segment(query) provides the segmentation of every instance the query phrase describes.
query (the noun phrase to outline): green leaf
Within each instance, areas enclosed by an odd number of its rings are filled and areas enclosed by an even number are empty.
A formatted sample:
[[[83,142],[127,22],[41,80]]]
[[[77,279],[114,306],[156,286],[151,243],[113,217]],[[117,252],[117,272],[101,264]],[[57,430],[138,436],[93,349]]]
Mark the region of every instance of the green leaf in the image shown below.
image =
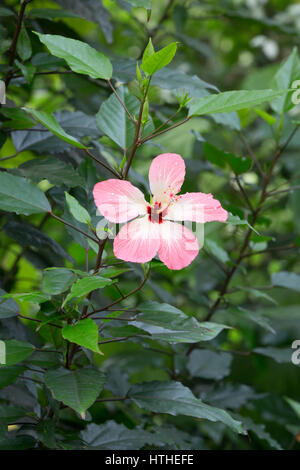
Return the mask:
[[[51,419],[45,419],[39,422],[36,427],[37,434],[40,441],[47,447],[51,449],[53,449],[57,448],[57,445],[55,437],[55,430],[56,424],[55,420]]]
[[[8,405],[4,404],[0,404],[0,422],[8,424],[13,422],[25,416],[27,411],[19,406]]]
[[[299,402],[288,397],[284,397],[286,401],[291,407],[297,416],[299,419],[300,417],[300,402]]]
[[[31,356],[34,350],[34,346],[27,342],[26,342],[13,339],[4,341],[6,350],[5,357],[5,366],[13,365],[22,361]]]
[[[130,3],[132,6],[137,7],[141,7],[150,10],[151,8],[151,0],[126,0],[126,2]]]
[[[66,133],[54,117],[49,113],[45,111],[39,111],[29,108],[24,107],[23,109],[30,114],[40,123],[44,126],[55,135],[59,138],[68,143],[76,147],[84,149],[87,147],[80,143],[77,139]]]
[[[143,60],[141,66],[142,70],[150,75],[152,75],[162,68],[168,65],[172,60],[176,52],[177,48],[177,44],[178,43],[174,42],[158,51],[146,56]],[[149,49],[149,53],[152,51]]]
[[[13,366],[9,367],[1,367],[0,374],[0,389],[1,389],[15,382],[20,374],[24,372],[25,368],[21,366]]]
[[[242,307],[237,307],[237,309],[236,310],[233,306],[233,310],[243,318],[252,322],[256,324],[262,328],[272,333],[272,334],[276,334],[274,329],[270,323],[269,319],[260,314],[258,311],[251,311]]]
[[[79,202],[71,195],[65,191],[65,195],[68,206],[71,213],[76,220],[82,223],[89,224],[91,224],[91,218],[89,214],[85,208],[79,204]]]
[[[40,18],[54,20],[52,19],[65,18],[78,18],[79,16],[70,11],[68,11],[56,8],[33,8],[28,12],[28,16],[34,18]]]
[[[259,439],[264,440],[272,447],[276,449],[277,450],[282,450],[282,448],[280,444],[275,440],[271,437],[271,435],[267,432],[265,428],[266,428],[265,424],[260,424],[256,423],[249,417],[245,417],[238,414],[239,415],[235,415],[236,418],[241,420],[241,421],[243,425],[247,431],[252,431]]]
[[[5,300],[1,297],[7,293],[4,290],[0,289],[0,319],[7,318],[9,318],[17,315],[20,313],[20,309],[17,303],[11,298]]]
[[[259,298],[261,298],[267,300],[272,303],[276,305],[278,305],[278,302],[271,297],[270,295],[263,291],[258,289],[240,286],[236,286],[238,289],[243,291],[251,293],[254,297]]]
[[[269,101],[282,95],[286,90],[272,90],[268,89],[266,90],[252,90],[230,91],[217,94],[213,94],[199,99],[191,103],[189,115],[194,116],[206,114],[222,113],[241,110],[247,108],[254,107],[264,102]]]
[[[11,450],[15,451],[16,450],[24,450],[33,449],[36,445],[36,441],[32,436],[28,435],[19,435],[11,437],[0,439],[0,450],[7,450],[7,451]]]
[[[209,404],[215,406],[228,409],[236,409],[240,408],[250,402],[250,401],[261,397],[261,395],[257,394],[252,388],[246,385],[242,384],[234,385],[230,383],[226,382],[221,382],[219,386],[202,393],[201,396],[204,400],[209,402]]]
[[[11,299],[10,298],[23,302],[30,302],[34,303],[39,304],[46,302],[51,298],[49,295],[39,291],[36,292],[20,293],[4,294],[3,298]]]
[[[71,164],[52,157],[45,157],[47,158],[42,158],[30,160],[17,167],[25,177],[30,179],[35,182],[39,182],[46,179],[51,183],[57,186],[68,186],[66,187],[84,186],[84,180],[75,170]]]
[[[81,320],[77,323],[73,325],[69,325],[65,326],[62,330],[62,336],[67,340],[71,342],[79,345],[83,347],[91,350],[97,353],[102,354],[100,350],[98,345],[99,339],[98,327],[96,323],[91,319],[87,318],[88,319]]]
[[[179,382],[172,381],[168,382],[163,382],[155,381],[136,385],[129,391],[129,395],[139,407],[157,413],[166,413],[175,416],[181,415],[204,419],[215,422],[219,421],[228,426],[236,432],[245,434],[240,422],[235,420],[225,411],[221,409],[207,405],[201,400],[196,398],[190,390]]]
[[[32,53],[31,41],[24,26],[23,25],[19,34],[17,45],[17,52],[20,58],[24,61],[28,60],[31,57]]]
[[[65,60],[74,72],[88,75],[93,78],[109,79],[112,75],[112,66],[110,61],[107,57],[84,42],[64,37],[64,36],[45,34],[35,33],[38,35],[41,42],[46,45],[50,52],[54,55]]]
[[[207,247],[210,253],[212,254],[223,263],[225,263],[230,260],[230,259],[227,253],[222,247],[212,240],[206,238],[205,240],[205,244]]]
[[[25,113],[22,109],[18,108],[12,108],[2,107],[0,111],[1,114],[10,119],[10,121],[7,121],[3,123],[3,127],[7,128],[7,127],[15,129],[19,129],[31,127],[35,124],[35,121]]]
[[[193,350],[189,357],[189,360],[187,366],[188,370],[193,377],[198,377],[207,379],[218,380],[222,379],[230,374],[230,367],[232,360],[232,355],[228,353],[224,352],[216,352],[208,350],[200,350],[196,349],[198,350]]]
[[[274,111],[278,114],[285,112],[292,108],[294,105],[291,98],[295,90],[291,91],[288,90],[292,85],[295,80],[299,79],[300,71],[300,62],[297,48],[295,46],[293,50],[287,59],[280,68],[279,68],[274,77],[271,85],[278,89],[283,89],[287,90],[284,95],[279,98],[272,101],[271,106]]]
[[[208,142],[204,142],[203,145],[204,154],[207,159],[216,165],[223,168],[227,162],[231,168],[236,174],[240,174],[247,171],[251,166],[252,162],[250,158],[246,157],[240,157],[228,152],[225,152],[217,148]]]
[[[73,409],[81,415],[82,419],[85,419],[86,410],[94,403],[102,390],[105,382],[105,375],[96,369],[88,368],[83,368],[73,371],[63,368],[46,372],[45,377],[45,384],[51,391],[55,399],[62,402]]]
[[[53,295],[57,295],[66,291],[77,279],[75,274],[71,270],[62,268],[48,268],[44,273],[42,285],[43,292],[47,294]]]
[[[151,334],[152,338],[158,340],[163,340],[172,343],[192,343],[202,341],[209,341],[216,337],[227,326],[210,322],[204,322],[200,323],[193,317],[188,317],[180,310],[170,305],[150,301],[139,305],[138,309],[143,312],[137,316],[135,321],[131,322],[131,324],[146,331]]]
[[[76,297],[78,302],[79,301],[91,292],[97,289],[106,287],[106,286],[110,285],[115,282],[110,279],[103,277],[99,275],[95,275],[87,277],[78,280],[77,282],[73,284],[70,292],[63,302],[63,306],[72,299]]]
[[[271,279],[271,283],[275,286],[283,287],[300,292],[300,275],[292,272],[282,271],[281,272],[272,274]]]
[[[7,8],[3,7],[0,7],[0,17],[13,16],[16,14],[11,10]]]
[[[255,108],[252,110],[266,122],[270,125],[272,126],[273,125],[276,123],[276,118],[270,114],[263,110],[257,109]]]
[[[253,231],[258,235],[260,234],[251,226],[247,220],[242,219],[241,220],[239,216],[234,215],[230,213],[228,213],[228,217],[226,223],[228,223],[232,225],[246,225]]]
[[[0,172],[0,209],[19,214],[28,215],[51,211],[50,205],[44,193],[36,186],[24,178],[13,175],[7,172]]]
[[[122,148],[125,149],[129,148],[133,142],[135,131],[135,126],[130,120],[125,110],[113,93],[107,100],[103,102],[96,116],[96,121],[99,129]],[[139,102],[136,97],[125,92],[124,86],[118,89],[118,94],[131,114],[133,116],[137,114],[139,109]]]
[[[291,363],[292,350],[290,349],[285,348],[267,347],[258,347],[253,350],[253,352],[269,357],[275,360],[276,362],[281,363]]]
[[[50,264],[55,264],[56,259],[58,263],[66,259],[71,262],[75,260],[53,239],[48,235],[37,227],[28,223],[25,223],[22,219],[17,220],[9,219],[7,223],[4,225],[3,230],[6,235],[14,240],[23,247],[33,248],[38,251],[39,254],[43,256],[45,261]]]
[[[88,425],[81,433],[81,437],[88,445],[88,449],[95,450],[139,450],[147,444],[158,445],[162,443],[156,435],[143,430],[142,428],[129,429],[123,424],[119,424],[111,420],[99,425],[93,423]]]
[[[30,83],[32,80],[36,71],[36,67],[31,64],[32,63],[23,64],[16,59],[15,62],[21,71],[27,82]]]
[[[150,37],[147,45],[144,51],[142,59],[144,63],[151,55],[155,54],[155,50],[153,46],[151,37]]]

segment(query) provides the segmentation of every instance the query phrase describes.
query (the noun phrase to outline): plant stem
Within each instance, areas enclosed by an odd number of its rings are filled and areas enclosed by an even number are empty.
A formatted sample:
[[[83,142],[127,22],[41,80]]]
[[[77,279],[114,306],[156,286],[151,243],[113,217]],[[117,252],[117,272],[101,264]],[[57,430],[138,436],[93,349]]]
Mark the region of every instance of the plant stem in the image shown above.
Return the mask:
[[[102,166],[110,172],[115,176],[120,179],[121,179],[121,175],[116,171],[108,165],[105,163],[99,160],[87,149],[84,149],[85,153],[89,156],[97,163]]]
[[[193,117],[189,116],[182,121],[173,125],[168,128],[156,133],[155,131],[142,139],[139,141],[139,145],[141,145],[149,140],[150,140],[169,131],[178,127],[184,124],[190,120]]]
[[[297,126],[291,134],[281,149],[277,150],[267,173],[264,177],[264,182],[259,202],[253,214],[253,217],[251,223],[253,227],[256,222],[265,200],[267,195],[267,188],[269,184],[273,174],[274,168],[279,158],[284,151],[295,134],[298,128]],[[216,301],[212,306],[205,320],[207,321],[210,320],[214,313],[217,309],[223,297],[226,293],[231,280],[242,260],[245,252],[248,247],[252,231],[249,227],[245,237],[244,242],[240,250],[238,258],[234,265],[228,273],[225,281],[221,289],[220,294]],[[190,348],[191,351],[194,348]]]
[[[140,284],[139,286],[132,290],[127,294],[114,301],[102,308],[85,315],[87,316],[84,317],[88,317],[92,315],[109,309],[109,308],[126,299],[137,292],[144,286],[146,282],[149,277],[150,271],[150,266],[143,280]]]
[[[124,109],[132,123],[135,125],[136,125],[136,121],[135,120],[128,109],[125,104],[120,97],[111,82],[109,78],[107,81],[110,87],[118,100]]]
[[[66,225],[77,231],[93,241],[98,244],[99,244],[99,240],[91,236],[87,233],[83,231],[77,227],[61,218],[57,216],[51,211],[49,213],[51,216],[65,225]]]
[[[138,147],[141,143],[139,140],[140,131],[141,125],[144,106],[147,96],[148,91],[150,86],[151,79],[150,75],[148,82],[143,98],[141,101],[139,112],[138,120],[136,124],[136,128],[135,132],[134,141],[125,170],[123,175],[123,179],[126,179],[133,160],[135,154]]]
[[[28,4],[33,0],[23,0],[22,4],[21,5],[18,17],[17,25],[14,33],[11,45],[8,51],[9,57],[9,61],[8,63],[10,67],[12,67],[14,63],[16,53],[16,49],[19,36],[22,26],[22,24],[27,4]],[[13,76],[13,72],[11,68],[7,73],[5,79],[4,78],[6,88],[7,88]]]

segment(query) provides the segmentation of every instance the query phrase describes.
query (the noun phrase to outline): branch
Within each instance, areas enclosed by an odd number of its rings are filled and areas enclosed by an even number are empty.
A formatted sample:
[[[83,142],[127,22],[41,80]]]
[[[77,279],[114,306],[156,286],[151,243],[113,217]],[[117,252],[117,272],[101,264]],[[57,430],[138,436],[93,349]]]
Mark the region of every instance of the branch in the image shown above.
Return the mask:
[[[250,253],[247,253],[242,256],[242,258],[245,258],[259,254],[267,253],[277,251],[282,251],[292,249],[297,247],[293,244],[289,244],[291,245],[287,245],[280,247],[271,247],[267,249],[258,251],[254,251]]]
[[[300,189],[300,185],[294,185],[296,186],[291,186],[291,187],[286,189],[275,191],[276,190],[268,192],[266,197],[271,197],[280,194],[288,192],[291,192],[295,190],[299,190]]]
[[[127,341],[125,340],[132,338],[132,337],[136,337],[139,335],[129,335],[129,336],[118,338],[116,338],[99,342],[99,345],[107,344],[108,343],[118,342]]]
[[[139,140],[140,131],[141,125],[144,106],[147,96],[148,91],[150,86],[151,78],[151,76],[150,76],[143,98],[140,105],[138,120],[136,124],[136,128],[135,132],[134,141],[128,161],[124,172],[123,179],[126,179],[131,165],[136,151],[138,147],[141,143]]]
[[[126,396],[124,397],[117,397],[107,398],[97,399],[96,402],[106,402],[119,401],[123,401],[128,399],[128,397]]]
[[[205,319],[206,321],[210,320],[214,313],[217,309],[227,291],[229,285],[232,278],[239,266],[244,257],[245,252],[248,247],[252,231],[249,227],[245,237],[244,242],[240,250],[238,258],[228,273],[225,281],[221,289],[219,296],[212,306],[206,318]],[[251,222],[252,226],[254,226],[260,213],[263,204],[267,196],[267,188],[271,180],[275,166],[279,158],[287,147],[290,142],[294,136],[298,128],[297,126],[292,132],[287,140],[283,146],[276,152],[269,169],[267,173],[264,177],[264,182],[259,202],[253,214],[253,217]],[[196,346],[194,343],[187,351],[188,356]]]
[[[17,24],[12,41],[11,45],[8,51],[9,56],[9,61],[8,63],[10,67],[12,67],[15,59],[16,51],[17,44],[22,25],[23,20],[27,4],[31,2],[33,0],[23,0],[19,13],[18,18]],[[6,88],[7,88],[13,76],[13,74],[12,70],[9,70],[6,75],[5,80],[4,79],[5,83]]]
[[[109,78],[107,81],[110,87],[118,100],[124,109],[132,123],[135,125],[136,125],[136,121],[135,120],[128,109],[125,104],[120,97],[111,82]]]
[[[121,179],[121,175],[116,171],[112,168],[103,162],[99,160],[87,149],[84,149],[85,153],[89,156],[97,163],[105,168],[115,176],[120,179]]]
[[[72,224],[57,216],[51,211],[49,213],[51,216],[65,225],[66,225],[77,231],[85,236],[98,244],[99,244],[99,240],[93,237]]]
[[[235,175],[235,179],[240,190],[248,206],[252,213],[254,213],[254,209],[250,200],[246,192],[241,183],[238,175],[236,173]]]
[[[105,306],[100,309],[94,311],[86,315],[85,318],[97,313],[107,310],[111,307],[126,299],[137,292],[144,286],[147,281],[149,277],[151,267],[150,269],[150,266],[143,280],[140,284],[139,286],[132,290],[128,293],[116,300]]]
[[[26,316],[23,316],[25,315],[19,313],[18,316],[18,317],[28,320],[40,323],[43,323],[43,321],[38,319]],[[49,325],[50,325],[61,329],[62,327],[62,326],[54,324],[55,323],[48,323],[46,324]]]
[[[221,269],[223,273],[227,274],[228,272],[227,265],[224,264],[219,261],[216,257],[203,247],[202,249],[205,254],[210,258],[211,258],[214,263]]]
[[[184,124],[192,118],[192,116],[189,116],[182,121],[173,125],[168,128],[156,133],[155,131],[142,139],[139,141],[139,145],[143,144],[143,143],[167,132],[180,126]]]
[[[252,160],[256,166],[263,179],[265,175],[259,161],[257,160],[255,155],[253,151],[249,145],[242,132],[238,130],[238,134],[241,140],[245,146],[248,152],[249,156]]]

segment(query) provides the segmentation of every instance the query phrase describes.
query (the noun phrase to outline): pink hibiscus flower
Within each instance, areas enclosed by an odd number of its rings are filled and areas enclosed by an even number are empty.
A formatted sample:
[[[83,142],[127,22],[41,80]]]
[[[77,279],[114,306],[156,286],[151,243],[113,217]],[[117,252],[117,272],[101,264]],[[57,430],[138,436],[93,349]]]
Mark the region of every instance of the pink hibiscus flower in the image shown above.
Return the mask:
[[[93,191],[95,203],[102,215],[111,222],[120,223],[132,221],[122,227],[114,241],[113,247],[115,256],[120,259],[131,262],[144,263],[158,255],[160,259],[169,269],[178,270],[187,266],[192,262],[199,252],[199,247],[197,239],[191,231],[183,225],[173,221],[191,221],[203,223],[211,221],[225,222],[228,216],[227,212],[221,206],[220,202],[214,199],[212,195],[197,192],[178,195],[185,177],[185,163],[180,155],[167,153],[160,155],[153,159],[149,172],[150,189],[153,196],[151,204],[146,201],[142,192],[129,182],[124,180],[110,179],[96,184]]]

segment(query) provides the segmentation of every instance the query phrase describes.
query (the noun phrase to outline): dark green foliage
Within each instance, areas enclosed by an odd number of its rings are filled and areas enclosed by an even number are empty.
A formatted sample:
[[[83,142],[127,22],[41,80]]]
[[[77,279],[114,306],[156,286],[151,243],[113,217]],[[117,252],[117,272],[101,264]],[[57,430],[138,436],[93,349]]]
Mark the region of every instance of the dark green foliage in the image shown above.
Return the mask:
[[[0,450],[55,449],[197,449],[271,450],[300,449],[299,349],[300,345],[300,221],[299,96],[300,60],[297,46],[300,29],[298,4],[292,0],[263,2],[152,0],[57,0],[53,2],[4,0],[0,8],[0,79],[6,83],[6,102],[0,110]],[[203,247],[193,264],[180,271],[171,271],[157,259],[144,265],[122,262],[114,257],[111,237],[113,228],[105,225],[95,206],[92,192],[96,182],[120,177],[139,187],[149,200],[148,170],[153,157],[164,152],[181,154],[187,166],[183,192],[210,192],[230,214],[226,223],[206,223]]]

